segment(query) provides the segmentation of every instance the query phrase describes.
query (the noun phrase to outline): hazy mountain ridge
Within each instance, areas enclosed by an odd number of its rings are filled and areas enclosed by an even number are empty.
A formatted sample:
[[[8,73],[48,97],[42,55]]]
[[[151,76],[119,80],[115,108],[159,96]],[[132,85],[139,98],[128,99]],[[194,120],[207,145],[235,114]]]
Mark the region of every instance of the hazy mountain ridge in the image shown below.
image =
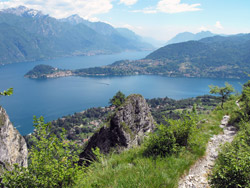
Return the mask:
[[[31,61],[43,59],[48,59],[62,56],[83,55],[109,54],[129,50],[139,50],[152,49],[153,47],[149,44],[145,47],[141,41],[134,41],[133,39],[124,37],[110,25],[100,22],[91,22],[78,18],[74,15],[75,24],[74,24],[53,18],[47,15],[44,15],[39,11],[20,6],[21,7],[7,9],[0,11],[0,23],[2,26],[0,30],[0,64],[27,61]],[[76,19],[78,19],[78,25]]]
[[[82,18],[78,15],[76,14],[64,19],[61,19],[62,22],[66,22],[75,25],[79,24],[83,24],[89,27],[98,33],[102,35],[109,36],[111,37],[111,40],[115,40],[120,39],[118,40],[125,42],[126,44],[128,39],[129,45],[134,45],[138,47],[138,48],[147,49],[152,49],[153,46],[150,44],[144,41],[144,39],[132,31],[126,28],[115,28],[108,24],[103,22],[91,22]]]
[[[186,42],[191,40],[195,40],[196,41],[200,40],[204,38],[215,36],[217,34],[212,33],[209,31],[202,31],[200,32],[195,34],[190,32],[186,32],[180,33],[178,34],[167,42],[166,45],[177,43]]]

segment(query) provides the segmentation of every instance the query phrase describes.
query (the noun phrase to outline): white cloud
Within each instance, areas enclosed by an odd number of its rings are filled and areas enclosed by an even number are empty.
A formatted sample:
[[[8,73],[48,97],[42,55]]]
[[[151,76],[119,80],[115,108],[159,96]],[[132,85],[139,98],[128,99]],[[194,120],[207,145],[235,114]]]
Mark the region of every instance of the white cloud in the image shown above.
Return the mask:
[[[6,8],[15,7],[22,5],[31,8],[35,9],[40,10],[44,13],[57,18],[63,18],[69,16],[73,14],[77,14],[82,17],[86,19],[90,19],[95,15],[109,12],[113,7],[114,6],[110,3],[114,0],[31,0],[12,0],[8,1],[0,2],[0,9]]]
[[[198,28],[195,32],[197,32],[198,29],[198,32],[205,31],[215,32],[214,31],[214,30],[213,26],[208,26],[210,25],[206,26],[202,26]]]
[[[223,29],[223,27],[220,22],[221,21],[217,21],[215,25],[216,28],[219,29]]]
[[[160,12],[172,14],[173,13],[188,12],[193,11],[197,11],[201,10],[200,6],[202,5],[200,4],[189,4],[181,3],[181,0],[160,0],[156,6],[157,7],[148,7],[141,10],[135,10],[131,12],[141,12],[147,14],[151,14]]]
[[[133,4],[137,3],[138,0],[120,0],[120,3],[122,3],[129,6],[130,5],[135,5]]]
[[[146,7],[148,8],[145,8],[141,10],[137,10],[131,11],[136,13],[138,12],[141,12],[147,14],[153,14],[157,13],[157,10],[155,8],[151,7]]]
[[[123,26],[122,24],[122,28],[126,28],[132,30],[134,29],[134,26],[128,24],[124,24]]]
[[[197,30],[202,31],[208,31],[208,28],[204,26],[202,26]]]
[[[161,0],[157,5],[157,10],[161,11],[159,12],[172,13],[176,13],[192,11],[197,11],[201,10],[200,8],[201,4],[189,4],[181,3],[181,0]]]
[[[121,25],[120,27],[129,29],[130,30],[135,31],[135,32],[139,30],[142,30],[144,28],[140,26],[133,26],[129,24],[123,24],[125,25]]]

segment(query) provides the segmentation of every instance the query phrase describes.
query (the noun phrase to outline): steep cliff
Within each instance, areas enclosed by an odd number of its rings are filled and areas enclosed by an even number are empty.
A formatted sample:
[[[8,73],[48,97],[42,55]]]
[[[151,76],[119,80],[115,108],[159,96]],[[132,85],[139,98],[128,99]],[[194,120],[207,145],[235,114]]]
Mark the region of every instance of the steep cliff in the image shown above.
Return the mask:
[[[0,105],[0,174],[3,167],[4,168],[10,169],[10,166],[16,163],[22,166],[27,166],[27,162],[28,152],[25,140],[24,139],[20,134],[13,126],[13,125],[10,121],[8,116],[5,110]]]
[[[153,118],[151,115],[150,110],[144,98],[140,95],[130,95],[122,106],[119,107],[111,118],[110,122],[107,127],[103,127],[96,133],[91,137],[84,151],[80,155],[80,159],[81,157],[80,163],[83,163],[84,161],[93,160],[95,159],[95,156],[91,150],[97,147],[100,149],[100,152],[105,154],[109,152],[113,147],[117,150],[121,150],[125,148],[130,148],[133,146],[139,145],[143,139],[146,133],[153,131],[154,127],[155,127]]]

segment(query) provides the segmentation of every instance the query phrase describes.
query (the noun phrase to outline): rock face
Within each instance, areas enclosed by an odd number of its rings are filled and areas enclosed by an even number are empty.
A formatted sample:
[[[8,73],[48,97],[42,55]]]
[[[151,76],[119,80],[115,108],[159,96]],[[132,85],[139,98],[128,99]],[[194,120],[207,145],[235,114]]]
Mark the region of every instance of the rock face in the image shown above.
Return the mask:
[[[121,149],[130,148],[133,146],[140,145],[140,144],[147,132],[152,132],[155,126],[153,118],[150,112],[150,110],[144,98],[140,95],[130,95],[122,106],[120,106],[111,118],[109,125],[103,127],[96,133],[91,137],[84,151],[80,155],[81,160],[80,161],[80,165],[85,161],[91,160],[95,160],[95,156],[91,150],[97,147],[100,149],[100,152],[106,154],[112,149],[121,150]]]
[[[24,139],[20,134],[13,126],[13,125],[10,121],[8,116],[5,110],[0,106],[0,174],[3,166],[4,168],[9,169],[10,169],[11,165],[15,164],[16,163],[22,166],[27,166],[28,151],[26,143]]]

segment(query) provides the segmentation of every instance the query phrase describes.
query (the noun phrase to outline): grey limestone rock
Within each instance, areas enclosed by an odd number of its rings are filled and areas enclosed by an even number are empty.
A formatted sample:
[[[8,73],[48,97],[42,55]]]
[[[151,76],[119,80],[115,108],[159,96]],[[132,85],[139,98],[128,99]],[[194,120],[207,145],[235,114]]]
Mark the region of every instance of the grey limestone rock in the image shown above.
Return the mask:
[[[0,174],[3,168],[5,168],[9,170],[13,164],[17,163],[18,164],[22,166],[27,167],[28,150],[27,147],[26,143],[24,139],[16,129],[10,121],[10,120],[5,110],[5,109],[0,106]]]
[[[125,103],[117,109],[111,118],[108,125],[103,127],[96,133],[91,137],[84,151],[80,155],[81,160],[79,161],[81,165],[84,161],[89,161],[95,160],[95,156],[91,150],[97,147],[100,149],[100,152],[105,154],[109,153],[111,149],[120,150],[126,149],[135,146],[140,145],[144,137],[148,132],[152,132],[155,126],[154,120],[150,112],[150,110],[146,101],[141,95],[131,95],[126,98]]]

